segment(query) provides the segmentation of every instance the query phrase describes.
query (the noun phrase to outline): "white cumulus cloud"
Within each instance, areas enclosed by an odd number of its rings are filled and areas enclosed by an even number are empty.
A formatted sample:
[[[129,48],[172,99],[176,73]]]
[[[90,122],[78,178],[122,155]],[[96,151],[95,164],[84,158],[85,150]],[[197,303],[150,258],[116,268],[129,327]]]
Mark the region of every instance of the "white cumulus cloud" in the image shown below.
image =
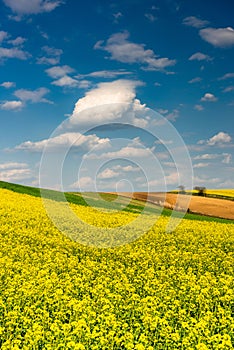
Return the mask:
[[[10,7],[11,10],[15,13],[19,15],[23,15],[36,14],[46,12],[50,12],[63,3],[65,1],[57,0],[29,0],[31,1],[23,0],[3,0],[6,6]]]
[[[95,184],[95,180],[88,176],[84,176],[86,177],[81,177],[80,179],[69,186],[71,188],[77,189],[80,190],[90,190],[90,188],[94,188]]]
[[[15,39],[7,41],[14,46],[20,46],[24,44],[26,40],[26,39],[20,36]]]
[[[89,154],[84,156],[85,159],[105,159],[128,158],[140,158],[149,157],[149,155],[152,155],[153,150],[155,149],[138,147],[133,145],[129,145],[122,148],[120,150],[103,153],[99,155],[92,153]]]
[[[33,103],[40,103],[38,102],[47,103],[52,103],[52,102],[45,98],[43,97],[51,91],[46,88],[42,88],[44,87],[34,90],[20,89],[15,91],[14,94],[17,97],[22,101],[29,101]]]
[[[64,133],[49,139],[45,139],[37,142],[27,141],[19,145],[14,148],[16,150],[21,150],[33,152],[39,152],[43,151],[46,146],[47,151],[57,151],[62,148],[67,147],[68,149],[73,148],[79,148],[87,151],[93,148],[94,146],[97,150],[98,145],[99,148],[107,146],[109,143],[109,138],[100,138],[94,134],[92,135],[83,135],[79,133],[73,132],[68,133]]]
[[[205,93],[205,94],[201,99],[201,101],[206,102],[216,102],[218,100],[217,97],[216,97],[211,93]]]
[[[75,79],[67,75],[66,75],[62,77],[57,80],[54,81],[50,84],[62,87],[75,87],[79,85],[79,82]]]
[[[101,83],[95,88],[87,92],[84,97],[78,100],[73,111],[72,115],[69,120],[70,125],[101,125],[102,123],[131,122],[141,125],[146,125],[147,121],[142,118],[137,118],[136,114],[140,113],[144,114],[148,109],[136,98],[136,87],[143,84],[141,82],[132,80],[118,80],[113,82]]]
[[[107,168],[107,169],[104,170],[98,174],[97,178],[100,179],[105,180],[114,178],[119,176],[119,172],[117,172],[112,169]]]
[[[73,72],[74,70],[74,69],[67,65],[63,65],[65,66],[56,66],[46,69],[46,72],[51,78],[56,79],[60,78],[68,74]]]
[[[208,145],[212,146],[218,144],[223,144],[230,143],[232,139],[230,135],[227,133],[223,132],[219,132],[219,133],[210,138],[207,142]]]
[[[130,34],[126,31],[119,33],[113,34],[106,42],[102,41],[97,42],[94,48],[97,49],[101,49],[108,52],[112,60],[115,60],[124,63],[136,63],[141,64],[143,69],[148,70],[156,70],[163,71],[166,67],[175,66],[176,60],[167,58],[161,58],[157,55],[150,49],[145,49],[145,44],[137,44],[132,42],[128,40]]]
[[[19,101],[13,100],[11,101],[6,101],[1,104],[0,105],[0,109],[5,110],[18,110],[23,107],[23,105],[22,101]]]
[[[21,60],[25,60],[29,58],[31,56],[25,51],[24,51],[21,49],[13,47],[14,48],[8,48],[0,47],[0,58],[7,59],[12,58],[16,58]]]
[[[226,28],[205,28],[200,30],[199,33],[202,39],[206,41],[216,47],[220,47],[222,48],[234,46],[234,30],[231,26]]]

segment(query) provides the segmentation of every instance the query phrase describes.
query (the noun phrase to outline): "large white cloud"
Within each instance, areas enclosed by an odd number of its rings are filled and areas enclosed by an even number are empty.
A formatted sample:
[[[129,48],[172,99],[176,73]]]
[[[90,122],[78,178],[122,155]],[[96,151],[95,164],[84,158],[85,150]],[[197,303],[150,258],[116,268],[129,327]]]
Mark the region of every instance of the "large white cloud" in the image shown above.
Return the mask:
[[[97,42],[94,48],[97,49],[101,49],[110,53],[111,59],[116,60],[123,63],[137,63],[141,64],[143,69],[148,70],[158,70],[163,71],[167,67],[175,65],[176,60],[167,58],[161,58],[157,55],[150,49],[145,49],[145,44],[138,44],[128,41],[129,33],[127,31],[123,32],[114,34],[107,40],[106,44],[102,41]]]
[[[84,97],[78,100],[69,121],[70,126],[78,125],[93,126],[98,126],[107,123],[119,123],[123,122],[126,123],[130,122],[140,126],[145,126],[147,122],[144,118],[144,114],[147,110],[146,106],[140,103],[140,101],[134,97],[136,97],[136,87],[143,84],[139,81],[127,80],[117,80],[117,81],[105,83],[101,83],[95,88],[87,92]],[[142,115],[138,118],[136,115],[137,113]]]
[[[216,47],[221,47],[221,48],[234,46],[234,30],[231,26],[226,28],[205,28],[200,30],[199,33],[203,40],[204,40]]]

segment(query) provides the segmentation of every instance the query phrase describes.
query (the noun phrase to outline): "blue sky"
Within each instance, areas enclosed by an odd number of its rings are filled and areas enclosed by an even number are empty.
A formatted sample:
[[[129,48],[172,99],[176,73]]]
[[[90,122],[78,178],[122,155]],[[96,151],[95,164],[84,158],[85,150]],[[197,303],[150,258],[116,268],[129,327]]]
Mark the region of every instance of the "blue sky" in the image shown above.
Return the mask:
[[[66,190],[151,190],[172,189],[183,183],[186,187],[201,185],[210,188],[233,188],[234,124],[234,29],[233,17],[234,5],[229,0],[185,1],[162,0],[148,1],[130,0],[120,1],[30,0],[0,0],[0,180]]]

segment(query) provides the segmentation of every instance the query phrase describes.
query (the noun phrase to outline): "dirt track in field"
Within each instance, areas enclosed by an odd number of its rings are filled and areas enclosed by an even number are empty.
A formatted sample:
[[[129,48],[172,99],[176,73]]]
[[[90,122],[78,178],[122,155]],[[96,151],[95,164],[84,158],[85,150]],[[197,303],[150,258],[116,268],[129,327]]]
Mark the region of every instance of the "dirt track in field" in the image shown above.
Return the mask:
[[[159,192],[151,193],[139,192],[131,193],[123,192],[119,192],[118,195],[139,200],[145,201],[148,195],[148,201],[155,204],[171,209],[183,210],[185,208],[189,208],[189,212],[205,215],[234,220],[234,201],[222,199],[210,198],[196,196],[180,195],[168,193]]]

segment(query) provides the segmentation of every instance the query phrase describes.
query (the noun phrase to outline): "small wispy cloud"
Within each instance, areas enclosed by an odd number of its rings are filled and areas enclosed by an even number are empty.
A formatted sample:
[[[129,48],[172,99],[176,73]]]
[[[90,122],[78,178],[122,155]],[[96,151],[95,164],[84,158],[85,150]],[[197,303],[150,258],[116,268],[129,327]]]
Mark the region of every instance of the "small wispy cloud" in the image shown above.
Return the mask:
[[[188,83],[193,84],[193,83],[197,83],[202,81],[202,78],[200,77],[196,77],[188,81]]]
[[[116,78],[120,76],[132,75],[132,72],[124,70],[102,70],[100,71],[95,71],[90,73],[84,74],[79,74],[75,76],[75,78],[80,79],[85,77],[96,78],[100,78],[111,79]]]
[[[157,17],[151,13],[145,13],[145,17],[152,23],[156,21],[157,19]]]
[[[47,46],[43,46],[42,49],[43,53],[44,53],[42,57],[37,58],[37,64],[46,65],[55,65],[59,64],[62,53],[63,55],[63,50],[52,47]]]
[[[226,73],[226,74],[219,78],[218,80],[224,80],[234,78],[234,73]]]
[[[196,169],[201,168],[208,167],[210,164],[211,163],[198,163],[194,165],[193,168],[195,169],[198,168]]]
[[[196,28],[202,28],[208,25],[209,23],[209,21],[200,19],[200,18],[193,16],[189,16],[185,18],[184,17],[183,24],[189,26]]]
[[[204,110],[204,107],[202,105],[198,104],[197,103],[194,107],[195,110],[200,111]]]
[[[234,91],[234,86],[229,86],[223,89],[224,94],[225,93],[229,92]]]
[[[208,55],[204,54],[200,52],[198,52],[194,54],[189,57],[190,62],[191,61],[196,60],[201,61],[205,60],[206,61],[210,61],[213,59]]]
[[[8,89],[14,87],[16,85],[15,82],[6,81],[6,82],[1,83],[0,86],[5,88]]]

